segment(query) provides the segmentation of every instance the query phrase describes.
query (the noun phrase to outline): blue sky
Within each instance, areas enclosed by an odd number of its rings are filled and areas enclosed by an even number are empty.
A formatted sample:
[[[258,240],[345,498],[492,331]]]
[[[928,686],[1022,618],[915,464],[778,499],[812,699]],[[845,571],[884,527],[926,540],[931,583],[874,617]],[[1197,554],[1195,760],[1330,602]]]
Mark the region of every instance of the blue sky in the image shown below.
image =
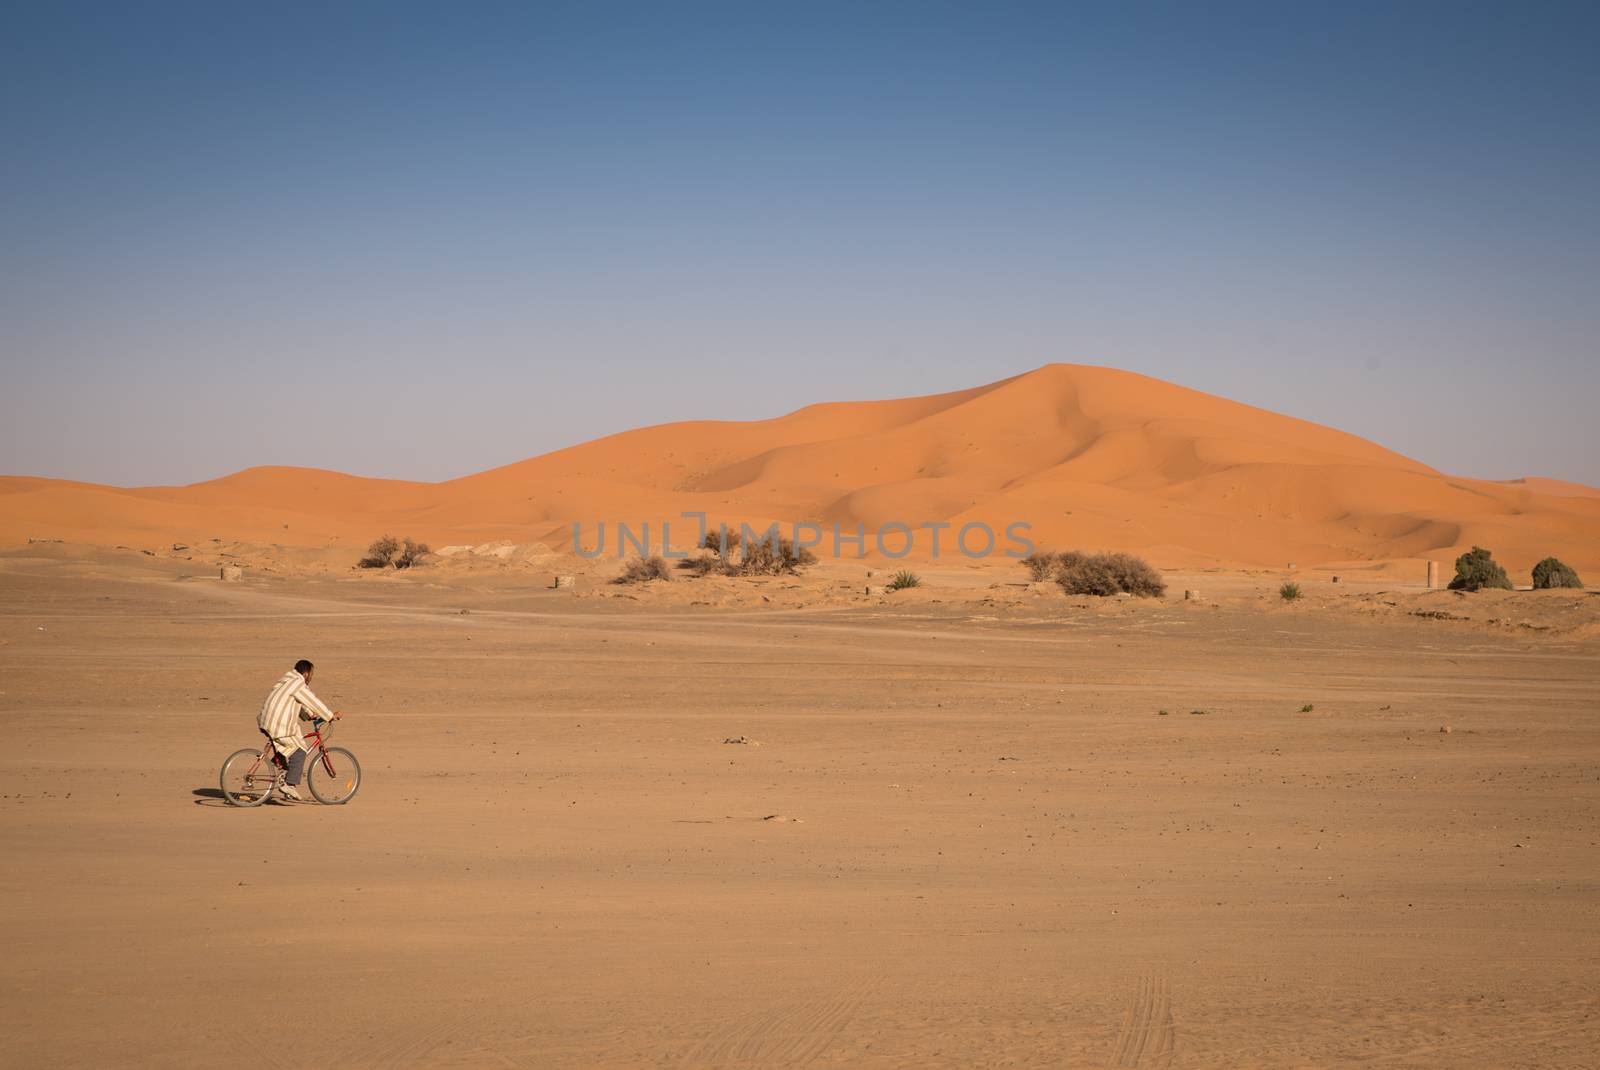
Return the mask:
[[[254,464],[303,464],[401,478],[445,479],[633,426],[686,418],[765,418],[814,401],[900,396],[964,388],[1057,360],[1118,366],[1351,431],[1455,473],[1494,478],[1536,474],[1600,484],[1600,253],[1600,65],[1593,62],[1600,6],[1590,3],[940,4],[320,4],[0,3],[0,471],[130,484],[198,481]]]

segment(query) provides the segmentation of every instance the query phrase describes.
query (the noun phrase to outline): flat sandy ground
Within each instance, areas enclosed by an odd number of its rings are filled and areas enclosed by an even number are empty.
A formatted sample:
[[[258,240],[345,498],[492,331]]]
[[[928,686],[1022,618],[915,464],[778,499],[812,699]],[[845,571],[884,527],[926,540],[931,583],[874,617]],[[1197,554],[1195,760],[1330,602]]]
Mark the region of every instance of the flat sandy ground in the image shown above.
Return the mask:
[[[1242,579],[1236,597],[1086,607],[1061,598],[1000,605],[936,594],[809,609],[580,597],[521,576],[392,581],[272,577],[225,585],[180,561],[16,551],[0,556],[0,704],[9,732],[0,760],[0,1061],[9,1066],[1174,1066],[1580,1067],[1600,1064],[1600,643],[1590,630],[1493,627],[1445,618],[1273,605]],[[337,735],[364,763],[365,784],[350,806],[227,807],[215,795],[220,759],[252,741],[260,697],[297,656],[318,662],[317,691],[349,715]]]

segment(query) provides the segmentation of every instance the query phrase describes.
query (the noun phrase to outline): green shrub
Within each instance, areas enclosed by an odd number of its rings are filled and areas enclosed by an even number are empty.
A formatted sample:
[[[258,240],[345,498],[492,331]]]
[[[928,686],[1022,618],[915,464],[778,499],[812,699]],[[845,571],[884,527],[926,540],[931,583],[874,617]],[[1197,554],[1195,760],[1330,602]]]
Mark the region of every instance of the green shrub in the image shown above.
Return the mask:
[[[897,572],[887,586],[888,590],[897,590],[920,587],[923,583],[917,574],[908,570],[902,570]]]
[[[665,560],[659,556],[633,558],[629,561],[622,574],[618,576],[614,582],[620,584],[632,584],[657,580],[671,580],[671,574]]]
[[[1291,581],[1282,584],[1279,589],[1279,593],[1281,598],[1286,601],[1291,601],[1298,600],[1302,597],[1303,593],[1300,585]]]
[[[1156,597],[1164,594],[1166,586],[1159,572],[1142,559],[1128,554],[1116,553],[1086,555],[1069,552],[1057,556],[1058,566],[1056,581],[1066,594],[1106,596],[1127,593],[1143,597]]]
[[[1474,546],[1470,551],[1459,556],[1456,561],[1456,575],[1447,586],[1453,590],[1476,591],[1483,588],[1512,590],[1512,585],[1504,569],[1493,560],[1489,550]]]
[[[1533,585],[1534,589],[1575,588],[1582,589],[1585,585],[1573,569],[1554,557],[1547,557],[1535,565],[1532,571]]]

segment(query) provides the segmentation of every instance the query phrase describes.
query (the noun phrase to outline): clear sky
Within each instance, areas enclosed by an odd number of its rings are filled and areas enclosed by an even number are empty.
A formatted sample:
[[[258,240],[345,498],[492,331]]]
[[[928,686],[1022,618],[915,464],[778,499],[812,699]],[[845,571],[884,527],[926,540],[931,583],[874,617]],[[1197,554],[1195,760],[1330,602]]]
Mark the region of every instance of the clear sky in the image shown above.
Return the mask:
[[[1533,473],[1600,484],[1600,3],[1570,3],[860,3],[89,3],[0,1],[0,471],[130,484],[192,482],[255,464],[303,464],[380,476],[445,479],[637,425],[691,418],[761,418],[816,401],[901,396],[968,387],[1058,360],[1118,366],[1355,432],[1450,472],[1497,479]]]

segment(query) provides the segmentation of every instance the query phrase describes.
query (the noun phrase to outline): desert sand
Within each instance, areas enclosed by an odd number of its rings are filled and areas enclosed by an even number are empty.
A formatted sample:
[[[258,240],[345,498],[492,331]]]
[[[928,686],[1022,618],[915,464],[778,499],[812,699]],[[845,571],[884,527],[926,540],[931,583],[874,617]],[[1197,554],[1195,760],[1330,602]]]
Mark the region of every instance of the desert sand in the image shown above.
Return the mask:
[[[334,551],[346,562],[382,532],[413,536],[435,546],[503,541],[570,549],[574,522],[591,535],[600,522],[653,526],[692,510],[734,523],[807,522],[875,532],[887,523],[985,523],[997,531],[1024,520],[1038,546],[1140,551],[1163,567],[1401,560],[1446,562],[1473,545],[1488,546],[1522,584],[1535,561],[1552,554],[1589,573],[1600,572],[1600,490],[1536,477],[1499,483],[1447,475],[1354,436],[1127,372],[1092,366],[1056,364],[972,390],[901,400],[813,405],[779,418],[749,422],[688,422],[630,431],[438,485],[370,479],[311,469],[258,468],[188,487],[119,488],[23,477],[0,479],[0,546],[48,538],[158,550],[217,538]],[[912,560],[930,556],[926,538],[912,546]]]
[[[4,1066],[434,1066],[1585,1067],[1600,1049],[1600,739],[1600,598],[1586,590],[1453,592],[1426,588],[1427,566],[1481,543],[1522,583],[1546,554],[1600,572],[1600,490],[1534,477],[1499,483],[1448,476],[1352,436],[1111,369],[1055,364],[1001,383],[929,398],[813,406],[774,420],[648,427],[442,484],[371,480],[320,470],[259,468],[194,486],[127,489],[24,477],[0,479],[0,705],[13,729],[0,759],[0,1018]],[[613,583],[623,561],[573,553],[572,523],[659,523],[689,509],[737,524],[1030,523],[1038,547],[1139,551],[1164,570],[1168,594],[1154,599],[1070,597],[1005,559],[910,553],[924,586],[886,593],[895,559],[828,555],[798,575]],[[300,657],[317,661],[316,690],[348,715],[334,739],[360,756],[366,778],[350,805],[226,806],[216,786],[223,757],[258,742],[253,719],[268,686]],[[406,571],[353,568],[366,544],[383,532],[426,540],[436,551]],[[273,1025],[293,1016],[304,1031],[275,1041]]]
[[[1175,571],[1166,599],[1074,599],[1001,568],[924,567],[924,588],[868,598],[864,562],[823,563],[800,578],[608,585],[598,563],[571,589],[549,589],[548,549],[373,575],[279,547],[168,554],[37,543],[0,553],[0,704],[13,728],[0,762],[1,1015],[5,1066],[445,1066],[1584,1067],[1600,1047],[1600,951],[1599,610],[1588,592],[1427,592],[1412,569],[1299,570],[1303,601],[1278,600],[1283,571]],[[229,808],[214,790],[221,758],[254,740],[254,711],[269,684],[298,656],[318,662],[317,691],[347,714],[336,740],[361,756],[366,782],[350,805]],[[243,583],[217,580],[219,552],[250,558]],[[273,1044],[271,1022],[300,1018],[302,1034]]]

